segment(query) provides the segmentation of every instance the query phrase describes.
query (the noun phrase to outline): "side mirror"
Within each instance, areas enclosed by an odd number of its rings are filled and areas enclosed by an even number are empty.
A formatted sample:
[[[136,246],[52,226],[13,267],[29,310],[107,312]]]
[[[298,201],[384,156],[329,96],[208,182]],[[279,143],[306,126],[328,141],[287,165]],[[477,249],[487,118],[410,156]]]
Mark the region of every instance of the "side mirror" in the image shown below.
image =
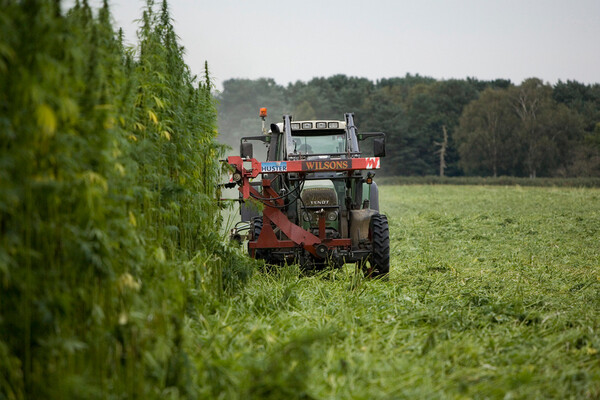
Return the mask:
[[[385,149],[385,138],[383,137],[378,137],[380,138],[375,138],[373,141],[373,148],[374,156],[377,157],[385,157],[386,154]]]
[[[246,158],[253,158],[253,147],[252,143],[248,142],[242,142],[240,145],[240,154],[241,158],[245,159]]]

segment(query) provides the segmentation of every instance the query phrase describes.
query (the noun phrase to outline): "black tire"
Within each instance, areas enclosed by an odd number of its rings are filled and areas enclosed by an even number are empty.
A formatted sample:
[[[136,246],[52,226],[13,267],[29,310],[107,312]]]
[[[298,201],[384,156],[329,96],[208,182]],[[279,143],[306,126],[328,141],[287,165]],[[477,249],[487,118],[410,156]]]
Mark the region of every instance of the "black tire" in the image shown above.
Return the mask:
[[[389,233],[389,228],[387,218],[385,215],[377,214],[371,218],[369,232],[369,236],[372,246],[372,252],[369,258],[370,267],[368,273],[369,276],[374,278],[379,277],[387,277],[390,269],[390,256]]]
[[[253,217],[250,228],[252,233],[251,240],[256,241],[261,233],[263,225],[263,217]],[[255,249],[255,254],[254,259],[261,259],[267,261],[268,255],[267,251],[263,249]],[[249,246],[248,248],[248,253],[251,254]]]
[[[253,217],[252,220],[250,229],[252,233],[251,240],[257,240],[262,230],[263,222],[262,217]]]

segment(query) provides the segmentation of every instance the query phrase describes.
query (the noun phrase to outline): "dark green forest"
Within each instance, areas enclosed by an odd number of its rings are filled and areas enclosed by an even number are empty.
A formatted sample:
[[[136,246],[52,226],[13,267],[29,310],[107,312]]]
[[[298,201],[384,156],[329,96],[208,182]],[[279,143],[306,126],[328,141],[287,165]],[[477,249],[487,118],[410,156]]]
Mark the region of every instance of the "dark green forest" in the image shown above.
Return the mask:
[[[368,79],[338,75],[325,78],[315,78],[307,82],[299,81],[283,86],[270,79],[232,79],[224,82],[222,92],[217,94],[220,138],[237,150],[240,136],[260,134],[260,124],[257,116],[259,107],[268,107],[270,121],[279,122],[285,112],[297,120],[318,118],[341,119],[344,112],[353,112],[360,131],[384,131],[387,136],[387,156],[382,165],[381,173],[390,176],[420,176],[440,174],[440,149],[444,147],[445,176],[583,177],[600,175],[600,84],[584,84],[571,80],[550,85],[537,78],[528,79],[517,85],[506,79],[483,81],[475,78],[443,80],[408,74],[403,77],[381,79],[374,82]],[[444,146],[444,129],[448,135]]]
[[[211,397],[211,368],[204,365],[208,349],[192,330],[203,325],[217,300],[236,289],[251,271],[251,261],[225,245],[219,233],[206,227],[221,224],[215,191],[221,174],[218,160],[224,149],[217,141],[216,111],[208,69],[202,77],[193,76],[183,59],[183,48],[178,44],[166,1],[156,5],[148,0],[140,20],[137,46],[124,47],[121,33],[113,29],[107,0],[100,10],[92,10],[86,1],[77,1],[71,10],[61,10],[59,0],[2,1],[0,10],[0,399],[188,398]]]

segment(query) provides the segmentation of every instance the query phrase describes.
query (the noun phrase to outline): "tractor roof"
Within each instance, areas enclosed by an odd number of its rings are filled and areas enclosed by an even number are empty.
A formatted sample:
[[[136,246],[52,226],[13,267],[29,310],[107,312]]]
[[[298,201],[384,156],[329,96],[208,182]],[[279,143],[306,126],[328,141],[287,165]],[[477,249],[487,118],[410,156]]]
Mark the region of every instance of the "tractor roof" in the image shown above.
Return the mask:
[[[334,132],[346,129],[346,122],[337,120],[305,120],[301,121],[291,121],[291,128],[293,132],[305,132],[309,134],[312,131],[318,131],[322,134],[326,131],[330,130]],[[283,123],[276,123],[282,132],[283,130]]]

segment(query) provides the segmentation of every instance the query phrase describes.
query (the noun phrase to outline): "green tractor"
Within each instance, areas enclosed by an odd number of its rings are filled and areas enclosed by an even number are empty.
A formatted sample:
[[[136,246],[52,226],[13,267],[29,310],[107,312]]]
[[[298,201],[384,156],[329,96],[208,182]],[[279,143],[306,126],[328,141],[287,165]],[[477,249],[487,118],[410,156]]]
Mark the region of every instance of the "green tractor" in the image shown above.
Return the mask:
[[[340,266],[346,263],[360,263],[368,276],[380,277],[389,274],[389,231],[387,217],[379,212],[379,190],[373,179],[375,170],[380,168],[380,157],[385,156],[385,134],[381,132],[359,133],[354,123],[353,113],[346,113],[343,120],[325,120],[293,121],[291,116],[284,114],[282,122],[270,125],[270,130],[265,129],[266,109],[261,109],[264,135],[241,138],[240,156],[228,157],[227,162],[234,169],[228,187],[238,186],[241,220],[232,231],[232,237],[239,239],[247,237],[249,255],[275,265],[297,262],[307,268],[322,268],[329,265]],[[252,141],[261,141],[267,145],[266,161],[254,160]],[[365,157],[359,146],[369,142],[371,156]]]

